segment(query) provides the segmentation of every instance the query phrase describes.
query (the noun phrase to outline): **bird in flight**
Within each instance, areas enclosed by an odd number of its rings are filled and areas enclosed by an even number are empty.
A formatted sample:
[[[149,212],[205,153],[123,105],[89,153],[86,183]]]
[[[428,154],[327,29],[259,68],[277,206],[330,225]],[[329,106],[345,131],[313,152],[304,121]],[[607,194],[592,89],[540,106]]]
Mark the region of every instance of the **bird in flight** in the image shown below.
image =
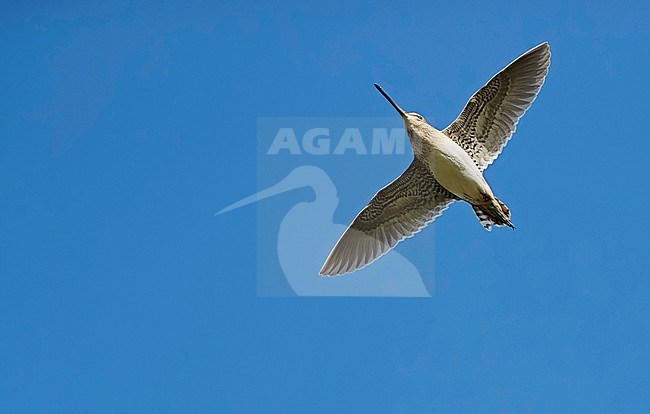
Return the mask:
[[[535,99],[543,84],[550,65],[550,48],[546,41],[526,52],[498,73],[471,97],[458,117],[451,125],[441,131],[428,124],[422,115],[413,112],[407,113],[391,99],[379,85],[374,85],[397,111],[403,120],[414,155],[410,165],[400,176],[377,193],[357,216],[338,241],[327,258],[319,273],[324,276],[342,275],[365,267],[396,246],[402,240],[415,234],[438,216],[454,201],[461,200],[470,204],[482,226],[489,231],[493,225],[514,227],[509,209],[495,195],[483,176],[483,172],[499,155],[516,129],[517,123]]]

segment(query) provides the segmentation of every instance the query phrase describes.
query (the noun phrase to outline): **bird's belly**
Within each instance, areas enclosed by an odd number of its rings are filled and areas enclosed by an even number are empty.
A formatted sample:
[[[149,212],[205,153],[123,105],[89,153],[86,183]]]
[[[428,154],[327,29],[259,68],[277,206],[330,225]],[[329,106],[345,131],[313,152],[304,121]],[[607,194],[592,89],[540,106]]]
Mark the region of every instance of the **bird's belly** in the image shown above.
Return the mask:
[[[434,150],[429,154],[427,162],[432,173],[438,182],[449,191],[458,197],[470,202],[476,202],[483,199],[487,195],[491,196],[492,192],[482,175],[467,153],[459,147],[457,148],[450,146],[441,150]]]

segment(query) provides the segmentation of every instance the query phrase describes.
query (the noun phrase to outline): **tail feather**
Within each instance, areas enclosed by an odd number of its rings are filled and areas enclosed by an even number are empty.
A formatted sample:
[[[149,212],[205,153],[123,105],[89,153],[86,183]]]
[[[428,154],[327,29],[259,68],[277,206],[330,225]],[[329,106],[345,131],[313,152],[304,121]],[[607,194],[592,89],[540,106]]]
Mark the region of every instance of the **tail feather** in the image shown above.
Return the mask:
[[[501,226],[507,226],[514,228],[514,224],[510,221],[511,213],[507,206],[499,200],[494,198],[484,204],[480,205],[471,205],[482,226],[490,232],[492,225]]]

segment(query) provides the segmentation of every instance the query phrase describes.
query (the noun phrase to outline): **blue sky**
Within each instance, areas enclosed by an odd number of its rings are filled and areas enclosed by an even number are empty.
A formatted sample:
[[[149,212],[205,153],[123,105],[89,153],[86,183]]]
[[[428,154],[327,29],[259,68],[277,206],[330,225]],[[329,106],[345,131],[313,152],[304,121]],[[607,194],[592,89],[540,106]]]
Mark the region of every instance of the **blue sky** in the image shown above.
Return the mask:
[[[7,3],[0,18],[1,77],[0,128],[0,404],[5,412],[365,412],[644,413],[650,411],[650,283],[648,272],[647,98],[650,94],[648,4],[615,5],[605,2],[585,8],[577,2],[546,2],[542,5],[408,2],[282,5],[181,2],[119,2]],[[256,206],[215,218],[214,211],[256,191],[256,120],[261,117],[387,117],[395,114],[371,85],[380,82],[408,110],[418,111],[440,128],[451,121],[476,89],[518,54],[543,41],[549,41],[553,55],[550,73],[537,101],[523,119],[513,140],[485,176],[511,209],[517,230],[483,231],[467,206],[456,205],[435,222],[435,249],[432,228],[404,244],[404,254],[435,256],[435,296],[426,299],[312,298],[257,298]],[[334,219],[345,225],[374,192],[409,164],[406,158],[350,181],[353,191],[343,193]],[[288,208],[310,194],[298,190],[278,200]]]

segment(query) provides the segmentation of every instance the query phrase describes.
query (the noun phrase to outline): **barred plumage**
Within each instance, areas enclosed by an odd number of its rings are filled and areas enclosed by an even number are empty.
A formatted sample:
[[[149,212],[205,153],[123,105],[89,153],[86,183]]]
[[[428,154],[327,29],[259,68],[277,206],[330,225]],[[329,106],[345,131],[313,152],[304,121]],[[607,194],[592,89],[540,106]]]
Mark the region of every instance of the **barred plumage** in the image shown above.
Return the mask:
[[[457,119],[443,131],[435,130],[420,114],[404,112],[379,86],[375,85],[402,117],[414,152],[414,160],[403,174],[376,194],[355,219],[333,248],[319,274],[330,276],[351,272],[372,263],[402,240],[416,233],[442,213],[454,200],[463,200],[471,204],[482,226],[489,230],[493,225],[514,227],[510,219],[510,210],[494,196],[482,173],[499,155],[516,129],[517,123],[535,99],[543,83],[550,64],[550,51],[548,43],[544,43],[523,54],[495,76],[472,96]]]

